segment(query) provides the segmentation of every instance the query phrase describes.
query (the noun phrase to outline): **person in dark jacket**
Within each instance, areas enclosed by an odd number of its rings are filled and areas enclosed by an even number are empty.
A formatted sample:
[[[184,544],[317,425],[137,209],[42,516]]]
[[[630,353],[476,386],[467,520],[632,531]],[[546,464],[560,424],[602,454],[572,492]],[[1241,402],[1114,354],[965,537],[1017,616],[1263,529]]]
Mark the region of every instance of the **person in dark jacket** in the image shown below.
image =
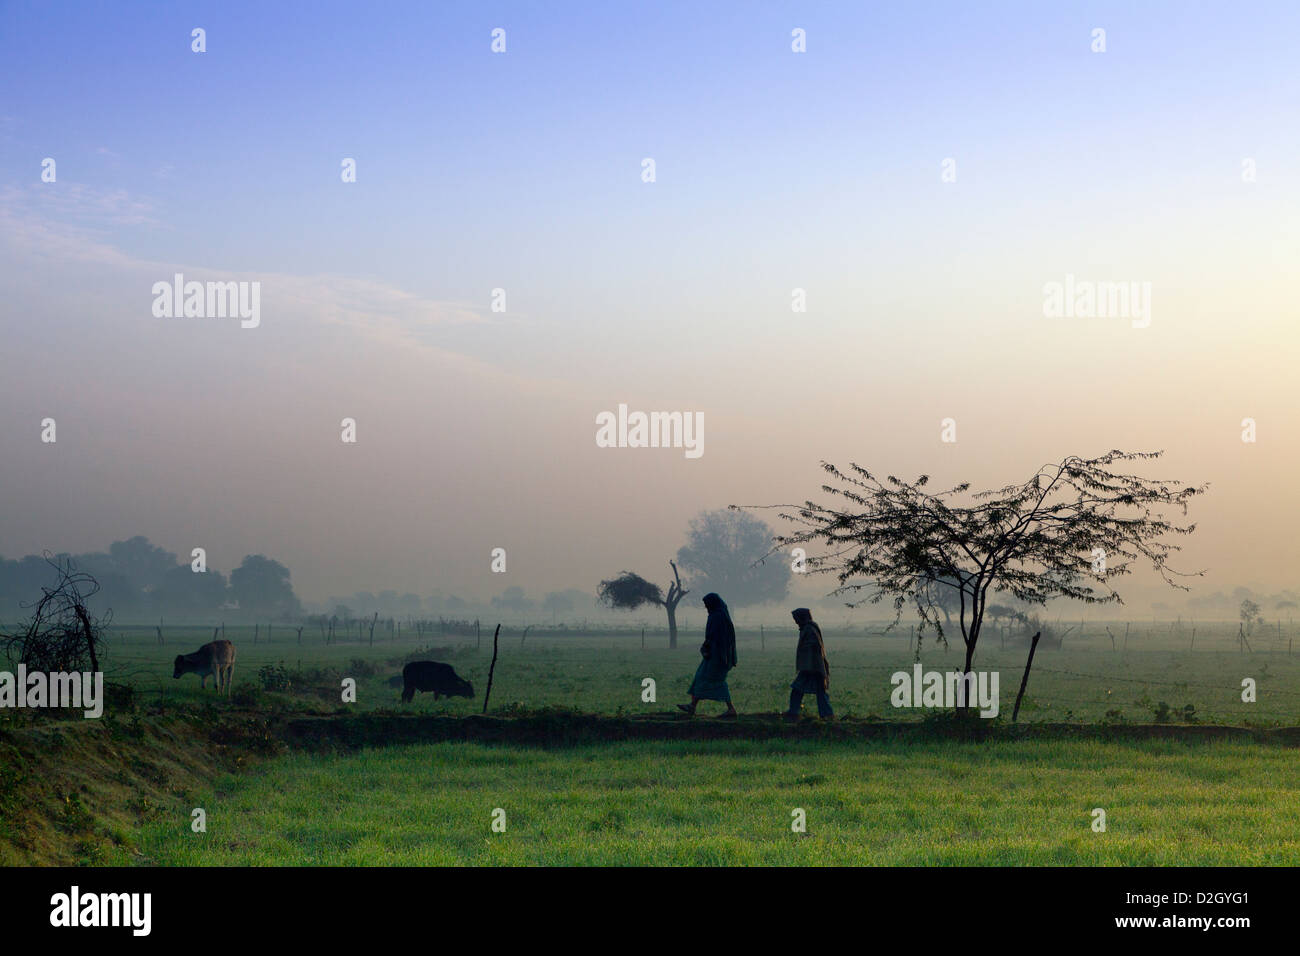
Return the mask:
[[[708,593],[702,600],[708,612],[705,640],[700,649],[702,659],[689,690],[691,701],[689,705],[677,704],[678,708],[693,716],[699,700],[716,700],[726,703],[727,709],[721,718],[734,719],[738,715],[732,703],[726,679],[729,671],[737,662],[735,629],[725,602],[715,593]]]
[[[792,617],[799,626],[799,636],[796,654],[796,679],[792,682],[789,709],[784,715],[788,719],[799,719],[803,696],[809,693],[816,694],[819,716],[827,720],[834,716],[828,696],[829,680],[829,665],[826,657],[823,637],[819,627],[813,620],[809,608],[800,608],[792,611]]]

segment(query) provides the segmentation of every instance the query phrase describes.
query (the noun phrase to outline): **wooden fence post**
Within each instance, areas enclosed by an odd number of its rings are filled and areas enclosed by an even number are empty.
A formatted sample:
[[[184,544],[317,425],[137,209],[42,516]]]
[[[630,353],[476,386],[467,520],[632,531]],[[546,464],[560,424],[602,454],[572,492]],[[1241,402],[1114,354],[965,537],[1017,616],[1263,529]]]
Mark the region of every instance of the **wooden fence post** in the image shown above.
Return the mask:
[[[1038,641],[1039,641],[1041,634],[1040,630],[1032,638],[1026,665],[1014,707],[1012,721],[1016,722],[1022,699],[1025,692],[1032,662]]]
[[[486,714],[491,691],[494,674],[495,664],[497,660],[497,652],[498,638],[501,626],[502,625],[498,624],[495,631],[493,641],[493,655],[490,667],[487,687],[482,710],[482,714]]]

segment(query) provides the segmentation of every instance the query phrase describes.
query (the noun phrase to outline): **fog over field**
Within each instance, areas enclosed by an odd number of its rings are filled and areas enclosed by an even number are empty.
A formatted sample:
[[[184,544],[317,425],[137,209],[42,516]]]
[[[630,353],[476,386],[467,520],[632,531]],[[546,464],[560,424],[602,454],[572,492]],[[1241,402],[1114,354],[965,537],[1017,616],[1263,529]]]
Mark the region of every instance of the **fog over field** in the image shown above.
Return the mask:
[[[1163,929],[1234,934],[1287,918],[1271,866],[1300,866],[1300,296],[1299,4],[1105,0],[474,2],[0,0],[0,877],[7,939],[74,928],[191,943],[197,902],[237,937],[345,899],[324,918],[294,920],[295,943],[362,941],[502,905],[521,929],[556,921],[550,895],[511,891],[509,873],[441,881],[431,922],[428,885],[407,867],[621,867],[618,876],[547,874],[587,911],[626,914],[648,899],[658,935],[715,944],[771,929],[726,904],[776,895],[763,867],[800,867],[783,901],[801,917],[807,866],[887,867],[868,907],[817,888],[815,924],[830,931],[934,937],[934,867],[951,867],[962,928],[1031,940]],[[666,870],[692,905],[661,905]]]
[[[96,7],[31,30],[40,8],[9,5],[0,10],[0,287],[4,343],[0,380],[0,554],[97,551],[139,534],[186,560],[196,546],[225,574],[251,553],[283,561],[305,602],[383,589],[485,602],[514,585],[530,596],[595,586],[624,568],[664,581],[693,516],[733,504],[778,504],[820,497],[820,460],[981,489],[1027,480],[1042,463],[1113,449],[1167,451],[1145,473],[1210,486],[1189,514],[1198,527],[1175,566],[1198,571],[1192,598],[1246,587],[1271,597],[1299,587],[1300,511],[1295,507],[1297,310],[1294,283],[1300,132],[1289,122],[1300,80],[1266,67],[1295,34],[1297,11],[1277,5],[1246,23],[1164,5],[1107,9],[1108,51],[1090,52],[1086,24],[1068,11],[1016,3],[1014,22],[955,11],[918,30],[910,12],[845,8],[802,13],[809,52],[792,55],[786,14],[766,9],[702,22],[687,4],[549,18],[542,9],[513,9],[506,55],[489,55],[490,27],[472,6],[406,11],[402,26],[328,7],[303,20],[287,9],[205,9],[206,52],[183,43],[191,19]],[[184,281],[261,283],[257,326],[230,317],[158,317],[155,288]],[[597,417],[620,407],[703,419],[700,449],[599,447]],[[1150,296],[1131,316],[1052,316],[1050,284],[1135,283]],[[1208,613],[1141,570],[1119,587],[1135,616]],[[790,600],[816,602],[833,582],[798,578]],[[508,552],[507,573],[490,571],[493,548]],[[57,422],[57,442],[42,441],[44,419]],[[352,54],[331,40],[345,27]]]

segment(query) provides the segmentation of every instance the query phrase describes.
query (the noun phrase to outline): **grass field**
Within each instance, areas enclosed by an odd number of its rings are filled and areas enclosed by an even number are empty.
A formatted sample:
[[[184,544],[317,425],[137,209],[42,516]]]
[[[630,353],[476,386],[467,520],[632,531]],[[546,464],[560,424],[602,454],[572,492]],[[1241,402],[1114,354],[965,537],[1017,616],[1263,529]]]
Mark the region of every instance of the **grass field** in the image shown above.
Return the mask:
[[[191,833],[186,818],[154,823],[140,833],[135,851],[162,865],[570,865],[894,864],[899,865],[1244,865],[1300,863],[1300,766],[1292,749],[1221,744],[1063,742],[876,744],[869,746],[792,742],[630,743],[552,750],[455,743],[385,748],[344,756],[290,755],[245,775],[225,777],[198,801],[209,812],[207,833]],[[1107,813],[1107,832],[1092,831],[1092,811],[1099,806]],[[505,812],[505,832],[491,832],[491,815],[497,807]],[[806,812],[806,834],[791,831],[796,807]]]
[[[1288,632],[1265,628],[1252,637],[1252,653],[1238,651],[1235,624],[1199,624],[1193,649],[1189,627],[1165,624],[1135,626],[1124,649],[1124,625],[1109,625],[1117,639],[1114,650],[1104,624],[1088,625],[1071,633],[1060,650],[1039,646],[1020,720],[1155,722],[1165,702],[1164,720],[1251,726],[1300,725],[1300,647],[1292,657]],[[662,710],[684,697],[697,663],[700,634],[683,633],[678,651],[667,651],[663,635],[650,635],[643,651],[637,633],[561,634],[533,630],[521,644],[519,628],[503,632],[491,700],[492,711],[553,706],[606,714]],[[490,631],[477,648],[473,637],[404,637],[401,641],[323,643],[307,631],[300,646],[288,628],[277,628],[272,643],[252,644],[252,628],[228,628],[228,636],[239,648],[235,682],[253,699],[264,687],[258,671],[283,664],[292,681],[290,693],[268,693],[265,704],[327,710],[341,705],[340,680],[347,675],[357,679],[357,700],[349,709],[401,708],[398,692],[387,681],[420,646],[446,648],[437,656],[473,682],[477,700],[435,701],[421,694],[408,709],[466,714],[480,710],[491,657]],[[890,675],[913,667],[906,626],[886,636],[878,625],[868,631],[826,632],[832,671],[831,697],[838,716],[920,719],[924,711],[892,708]],[[211,639],[211,629],[169,630],[168,644],[159,647],[151,628],[116,629],[107,673],[135,684],[146,702],[190,702],[202,699],[197,677],[171,678],[171,658]],[[795,634],[790,628],[761,640],[742,628],[738,648],[740,664],[728,680],[737,706],[743,713],[774,712],[786,706],[793,669]],[[982,641],[975,668],[1000,673],[1001,718],[1009,719],[1026,658],[1026,648],[989,634]],[[960,637],[949,651],[927,642],[920,659],[926,670],[950,670],[961,666]],[[642,701],[642,680],[655,679],[657,702]],[[1256,681],[1257,701],[1242,701],[1242,679]]]
[[[926,723],[936,712],[891,707],[891,673],[913,667],[907,632],[827,630],[834,704],[845,735],[788,735],[774,716],[787,702],[796,638],[784,631],[759,638],[742,627],[731,693],[745,718],[732,729],[741,739],[679,739],[672,704],[683,699],[696,664],[699,635],[684,631],[678,651],[666,650],[664,636],[631,634],[503,630],[489,712],[499,743],[430,738],[426,729],[393,738],[392,729],[425,728],[402,714],[469,716],[482,710],[492,638],[432,636],[324,643],[279,627],[254,645],[252,628],[227,628],[239,651],[234,696],[222,700],[191,676],[172,680],[171,659],[211,639],[211,628],[169,629],[163,646],[150,628],[115,628],[107,659],[108,679],[134,686],[134,699],[110,709],[105,722],[57,721],[9,710],[0,716],[0,743],[23,758],[0,776],[0,860],[180,865],[417,864],[1300,864],[1300,765],[1294,748],[1265,740],[1079,739],[1084,727],[1154,724],[1278,728],[1300,727],[1300,662],[1285,631],[1255,633],[1248,653],[1238,648],[1235,625],[1199,625],[1194,648],[1189,629],[1169,624],[1130,627],[1091,625],[1070,633],[1063,647],[1039,647],[1019,723],[1043,726],[1044,735],[1028,740],[1018,731],[979,742],[945,740]],[[476,699],[400,701],[389,680],[409,657],[446,659],[475,685]],[[606,743],[582,737],[557,747],[510,732],[550,708],[593,716],[614,729]],[[991,634],[975,665],[1001,674],[999,727],[1009,723],[1027,648]],[[336,727],[351,714],[375,727],[361,741],[294,738],[292,726]],[[958,649],[926,644],[920,658],[925,670],[959,667]],[[909,740],[861,733],[876,720],[913,722]],[[625,719],[650,721],[654,739],[623,740]],[[190,811],[198,805],[209,815],[207,833],[190,832]],[[340,683],[356,679],[358,702],[343,704]],[[794,809],[807,811],[807,834],[790,830]],[[505,833],[488,828],[495,808],[506,811]],[[1242,701],[1242,679],[1257,683],[1257,702]],[[1093,810],[1106,810],[1107,832],[1093,832]],[[656,681],[657,700],[643,701],[643,679]]]

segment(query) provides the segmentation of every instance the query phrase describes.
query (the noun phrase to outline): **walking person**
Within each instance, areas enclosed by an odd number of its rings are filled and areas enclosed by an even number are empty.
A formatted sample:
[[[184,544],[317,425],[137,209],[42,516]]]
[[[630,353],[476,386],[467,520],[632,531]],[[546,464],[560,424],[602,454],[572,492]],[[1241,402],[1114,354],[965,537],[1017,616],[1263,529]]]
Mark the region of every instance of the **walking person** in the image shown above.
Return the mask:
[[[796,654],[797,677],[792,681],[789,709],[782,715],[789,720],[797,720],[800,715],[803,695],[811,693],[816,695],[819,717],[830,720],[834,715],[828,696],[829,680],[829,665],[826,657],[823,636],[809,609],[800,608],[792,611],[792,617],[799,626],[799,636]]]
[[[689,690],[691,704],[677,704],[678,708],[689,715],[694,715],[699,700],[716,700],[726,703],[727,709],[719,718],[734,719],[738,716],[732,703],[727,682],[727,673],[737,664],[735,629],[725,602],[715,592],[703,596],[703,603],[708,611],[705,640],[700,649],[702,659]]]

